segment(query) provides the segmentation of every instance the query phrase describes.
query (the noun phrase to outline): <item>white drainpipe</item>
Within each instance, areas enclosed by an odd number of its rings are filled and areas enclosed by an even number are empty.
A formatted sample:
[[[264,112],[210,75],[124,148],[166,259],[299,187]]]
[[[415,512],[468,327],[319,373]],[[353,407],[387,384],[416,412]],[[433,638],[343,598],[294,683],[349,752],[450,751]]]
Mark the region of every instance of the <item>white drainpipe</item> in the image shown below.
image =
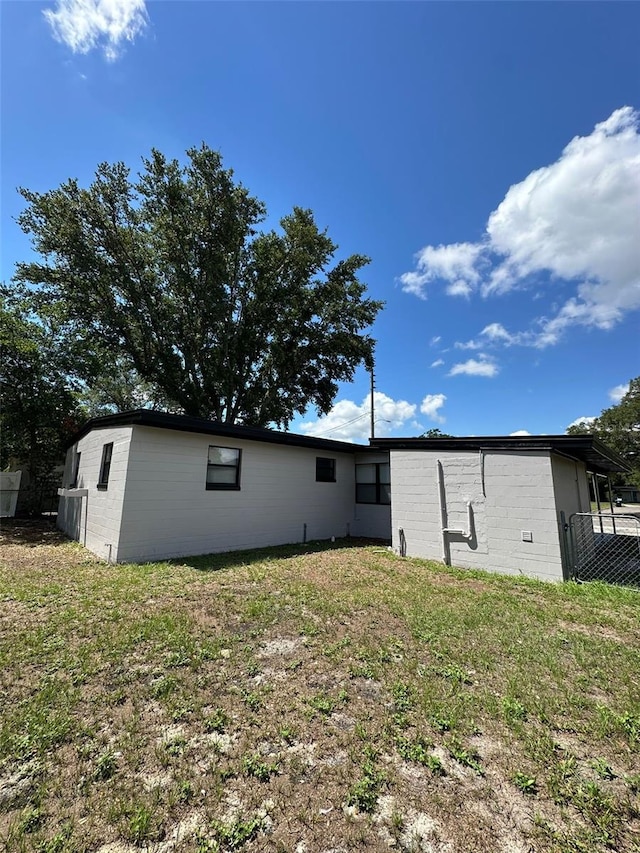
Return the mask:
[[[445,565],[451,565],[450,554],[450,549],[448,536],[453,534],[466,538],[470,538],[472,534],[473,521],[472,514],[472,502],[467,500],[467,530],[452,528],[448,528],[448,521],[443,470],[441,461],[437,459],[437,482],[441,521],[442,551],[443,551],[442,558]]]

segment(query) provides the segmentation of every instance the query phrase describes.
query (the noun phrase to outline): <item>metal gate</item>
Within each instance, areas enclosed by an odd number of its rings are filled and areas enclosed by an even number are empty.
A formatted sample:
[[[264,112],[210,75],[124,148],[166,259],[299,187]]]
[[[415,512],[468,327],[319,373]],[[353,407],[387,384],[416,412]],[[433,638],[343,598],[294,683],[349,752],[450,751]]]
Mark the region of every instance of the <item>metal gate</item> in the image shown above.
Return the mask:
[[[582,581],[597,580],[640,587],[640,519],[634,515],[627,515],[599,513],[574,513],[569,520],[569,542],[572,579]]]

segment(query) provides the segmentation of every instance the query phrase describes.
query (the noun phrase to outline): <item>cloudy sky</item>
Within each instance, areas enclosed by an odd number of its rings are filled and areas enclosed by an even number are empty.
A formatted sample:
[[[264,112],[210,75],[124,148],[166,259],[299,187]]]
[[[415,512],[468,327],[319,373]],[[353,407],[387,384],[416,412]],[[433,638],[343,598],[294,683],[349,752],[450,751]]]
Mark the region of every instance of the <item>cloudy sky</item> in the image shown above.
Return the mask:
[[[387,303],[377,322],[376,431],[378,435],[415,435],[434,427],[453,434],[561,433],[574,420],[595,415],[623,395],[629,379],[640,374],[640,116],[640,4],[629,3],[227,2],[146,2],[142,0],[50,0],[44,3],[2,2],[2,278],[10,279],[15,262],[29,257],[29,243],[12,221],[22,207],[17,185],[44,192],[72,176],[88,184],[98,162],[123,160],[135,169],[152,146],[175,157],[203,141],[220,150],[237,177],[266,202],[274,223],[295,205],[312,208],[344,254],[365,253],[373,259],[364,276],[372,296]],[[333,411],[324,419],[309,411],[292,426],[305,433],[360,440],[369,436],[369,379],[362,370],[352,384],[342,387]]]

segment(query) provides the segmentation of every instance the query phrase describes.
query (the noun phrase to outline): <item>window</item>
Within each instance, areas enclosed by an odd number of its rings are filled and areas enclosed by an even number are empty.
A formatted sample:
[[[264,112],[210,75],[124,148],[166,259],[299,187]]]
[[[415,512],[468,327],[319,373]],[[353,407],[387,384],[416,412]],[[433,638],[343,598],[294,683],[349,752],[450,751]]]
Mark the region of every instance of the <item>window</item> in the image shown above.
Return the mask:
[[[99,480],[97,485],[98,489],[106,490],[108,487],[109,476],[113,450],[113,442],[104,445],[103,449]]]
[[[391,501],[390,482],[390,463],[368,463],[355,465],[356,475],[356,502],[360,503],[389,505]]]
[[[318,457],[316,459],[316,482],[336,482],[335,459],[332,458]]]
[[[208,453],[206,484],[206,490],[240,490],[240,468],[241,450],[232,448],[209,446]]]
[[[77,488],[78,482],[78,477],[80,465],[81,453],[77,451],[74,456],[72,467],[72,476],[69,488],[73,489]]]

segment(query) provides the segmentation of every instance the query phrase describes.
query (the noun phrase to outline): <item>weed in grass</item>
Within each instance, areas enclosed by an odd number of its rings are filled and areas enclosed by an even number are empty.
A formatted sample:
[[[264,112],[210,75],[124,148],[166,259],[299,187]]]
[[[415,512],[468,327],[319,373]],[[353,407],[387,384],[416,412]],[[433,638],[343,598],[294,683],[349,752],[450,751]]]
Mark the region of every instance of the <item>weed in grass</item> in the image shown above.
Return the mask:
[[[521,771],[518,771],[513,775],[512,780],[518,789],[523,793],[527,795],[535,795],[537,792],[537,781],[535,777]]]
[[[625,783],[629,788],[632,793],[636,794],[640,794],[640,772],[635,774],[627,775],[624,779]]]
[[[324,646],[321,653],[335,663],[341,662],[343,656],[341,652],[351,645],[351,639],[348,637],[344,637],[340,641]]]
[[[429,750],[434,746],[431,742],[420,736],[412,739],[398,734],[395,739],[395,745],[397,750],[401,757],[407,760],[422,764],[426,764],[429,756]]]
[[[184,804],[190,803],[194,795],[194,790],[192,785],[188,780],[184,780],[177,784],[176,795],[177,802]]]
[[[174,707],[171,712],[171,717],[173,722],[180,722],[188,718],[194,711],[193,705],[189,703],[181,703]]]
[[[229,718],[226,712],[222,708],[218,707],[211,712],[204,720],[204,727],[206,732],[211,733],[224,733],[229,722]]]
[[[339,691],[338,696],[338,701],[342,703],[343,704],[347,704],[349,701],[349,695],[346,689],[343,688]]]
[[[31,805],[25,808],[21,814],[17,827],[18,834],[31,834],[37,831],[40,827],[43,821],[43,815],[39,807]]]
[[[261,672],[261,668],[259,664],[255,661],[251,661],[247,664],[246,673],[248,677],[254,677]]]
[[[369,748],[365,748],[365,761],[363,765],[361,778],[350,788],[347,798],[347,806],[354,806],[359,812],[371,813],[375,810],[380,790],[386,779],[385,774],[376,767],[375,762],[376,754]]]
[[[294,729],[290,727],[287,726],[280,728],[279,733],[280,738],[286,743],[290,745],[294,742],[296,737],[296,733]]]
[[[132,809],[127,825],[127,836],[130,841],[139,846],[146,840],[151,840],[152,830],[152,813],[148,806],[144,804],[139,804]]]
[[[93,773],[93,777],[94,781],[104,781],[110,779],[115,775],[117,768],[117,757],[113,751],[107,750],[100,755],[96,761]]]
[[[184,752],[187,742],[184,737],[179,736],[165,742],[164,741],[163,748],[167,755],[174,757],[181,756]]]
[[[449,755],[462,765],[470,768],[474,770],[480,775],[484,775],[484,772],[480,765],[478,754],[473,750],[465,748],[457,738],[451,738],[447,744]]]
[[[256,712],[262,708],[263,701],[258,692],[242,690],[241,693],[242,700],[244,703],[251,711]]]
[[[615,774],[609,764],[602,758],[591,760],[590,766],[601,779],[606,780],[611,780],[615,778]]]
[[[456,664],[450,664],[442,667],[434,667],[433,671],[435,674],[448,680],[455,685],[471,685],[472,683],[468,672],[464,670]]]
[[[164,699],[170,696],[175,690],[177,686],[176,679],[170,676],[165,675],[155,679],[152,683],[151,688],[151,695],[156,699]]]
[[[200,832],[196,838],[196,853],[220,853],[220,851],[234,851],[239,849],[254,838],[263,827],[263,819],[258,817],[243,819],[238,819],[230,823],[214,822],[211,827],[210,833],[212,837],[206,837]]]
[[[245,757],[243,761],[243,768],[246,774],[257,779],[262,782],[267,782],[271,776],[277,774],[279,770],[279,764],[276,762],[270,764],[264,761],[257,755],[251,755]]]
[[[330,716],[335,707],[335,700],[323,693],[310,699],[309,703],[312,708],[319,713],[325,716]]]
[[[398,682],[393,685],[391,690],[394,704],[395,711],[399,713],[405,713],[413,708],[415,698],[413,689],[409,685],[399,682]]]
[[[72,833],[72,829],[71,824],[66,824],[61,830],[49,839],[39,842],[36,849],[38,853],[70,853],[75,849],[71,839]]]
[[[528,716],[526,709],[523,704],[513,697],[506,696],[502,700],[502,708],[505,716],[508,722],[521,721],[526,721]]]
[[[433,716],[431,719],[431,723],[434,728],[441,733],[447,732],[451,730],[453,726],[451,719],[440,716]]]
[[[370,662],[365,662],[367,663],[353,664],[349,666],[349,676],[352,678],[364,678],[370,680],[377,680],[379,673],[377,668]]]

